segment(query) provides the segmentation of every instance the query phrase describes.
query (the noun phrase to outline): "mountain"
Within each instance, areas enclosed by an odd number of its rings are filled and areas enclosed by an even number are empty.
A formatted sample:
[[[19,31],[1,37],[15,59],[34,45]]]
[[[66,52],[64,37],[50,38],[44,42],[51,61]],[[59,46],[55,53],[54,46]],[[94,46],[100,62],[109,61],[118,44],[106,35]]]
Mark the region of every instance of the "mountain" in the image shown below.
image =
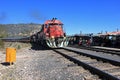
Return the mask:
[[[41,30],[41,24],[29,23],[27,24],[21,23],[19,24],[0,24],[2,27],[3,29],[4,27],[4,31],[2,32],[6,32],[7,36],[10,37],[14,37],[18,36],[16,37],[21,36],[29,36]]]

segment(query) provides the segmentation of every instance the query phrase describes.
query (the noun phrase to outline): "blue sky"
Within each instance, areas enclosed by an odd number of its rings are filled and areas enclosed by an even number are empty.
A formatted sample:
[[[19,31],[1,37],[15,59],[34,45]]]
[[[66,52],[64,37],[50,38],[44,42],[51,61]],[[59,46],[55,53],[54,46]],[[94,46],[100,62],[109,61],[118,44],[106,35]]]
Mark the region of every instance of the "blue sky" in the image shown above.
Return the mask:
[[[120,0],[1,0],[0,3],[0,22],[1,24],[20,23],[32,23],[30,22],[36,23],[40,23],[40,24],[44,23],[45,20],[50,19],[54,17],[58,18],[60,20],[64,23],[64,28],[68,35],[73,34],[80,33],[81,30],[83,34],[84,33],[98,33],[102,31],[104,32],[107,31],[109,32],[117,30],[117,27],[120,31]]]

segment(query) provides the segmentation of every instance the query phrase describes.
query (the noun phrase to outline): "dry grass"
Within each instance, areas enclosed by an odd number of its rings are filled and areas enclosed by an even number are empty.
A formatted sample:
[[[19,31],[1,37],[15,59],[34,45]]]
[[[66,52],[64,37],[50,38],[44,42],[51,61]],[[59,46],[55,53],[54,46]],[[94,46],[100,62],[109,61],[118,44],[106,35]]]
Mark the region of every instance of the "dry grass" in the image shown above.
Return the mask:
[[[19,50],[26,47],[30,47],[32,45],[30,43],[26,43],[14,42],[4,42],[4,44],[1,44],[5,46],[3,48],[2,46],[0,50],[4,50],[9,47],[12,47],[17,49],[18,50]]]
[[[3,49],[4,47],[4,43],[1,39],[0,41],[0,49]]]

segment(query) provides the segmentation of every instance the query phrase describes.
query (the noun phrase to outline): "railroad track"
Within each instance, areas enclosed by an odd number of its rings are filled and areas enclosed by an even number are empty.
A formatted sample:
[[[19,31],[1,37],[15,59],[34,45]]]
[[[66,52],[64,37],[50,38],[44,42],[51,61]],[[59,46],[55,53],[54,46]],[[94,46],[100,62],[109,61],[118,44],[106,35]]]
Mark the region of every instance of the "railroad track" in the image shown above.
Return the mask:
[[[111,60],[96,56],[92,55],[90,55],[74,50],[73,50],[66,48],[63,48],[59,49],[53,49],[54,51],[58,53],[64,57],[68,59],[76,64],[80,65],[78,66],[83,66],[84,68],[89,70],[91,73],[96,74],[101,78],[105,80],[120,80],[120,62],[115,61]]]
[[[112,54],[119,55],[120,57],[120,50],[116,49],[108,48],[100,48],[96,47],[84,46],[69,46],[72,47],[83,49],[90,50],[98,52],[102,52]]]

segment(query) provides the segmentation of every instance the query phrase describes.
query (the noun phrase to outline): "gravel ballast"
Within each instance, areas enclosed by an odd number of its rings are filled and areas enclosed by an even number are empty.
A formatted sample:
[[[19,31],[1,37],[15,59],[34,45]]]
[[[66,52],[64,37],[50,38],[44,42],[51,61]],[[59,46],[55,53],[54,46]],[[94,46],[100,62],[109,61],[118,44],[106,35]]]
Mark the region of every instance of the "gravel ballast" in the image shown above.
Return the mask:
[[[25,48],[24,48],[17,51],[17,57],[16,61],[13,65],[9,66],[7,66],[1,63],[5,62],[5,53],[4,55],[1,51],[0,54],[0,80],[89,80],[86,78],[90,78],[92,77],[92,80],[99,80],[99,79],[96,75],[92,76],[91,75],[91,73],[83,68],[66,59],[60,55],[51,50],[34,50],[29,47]]]

